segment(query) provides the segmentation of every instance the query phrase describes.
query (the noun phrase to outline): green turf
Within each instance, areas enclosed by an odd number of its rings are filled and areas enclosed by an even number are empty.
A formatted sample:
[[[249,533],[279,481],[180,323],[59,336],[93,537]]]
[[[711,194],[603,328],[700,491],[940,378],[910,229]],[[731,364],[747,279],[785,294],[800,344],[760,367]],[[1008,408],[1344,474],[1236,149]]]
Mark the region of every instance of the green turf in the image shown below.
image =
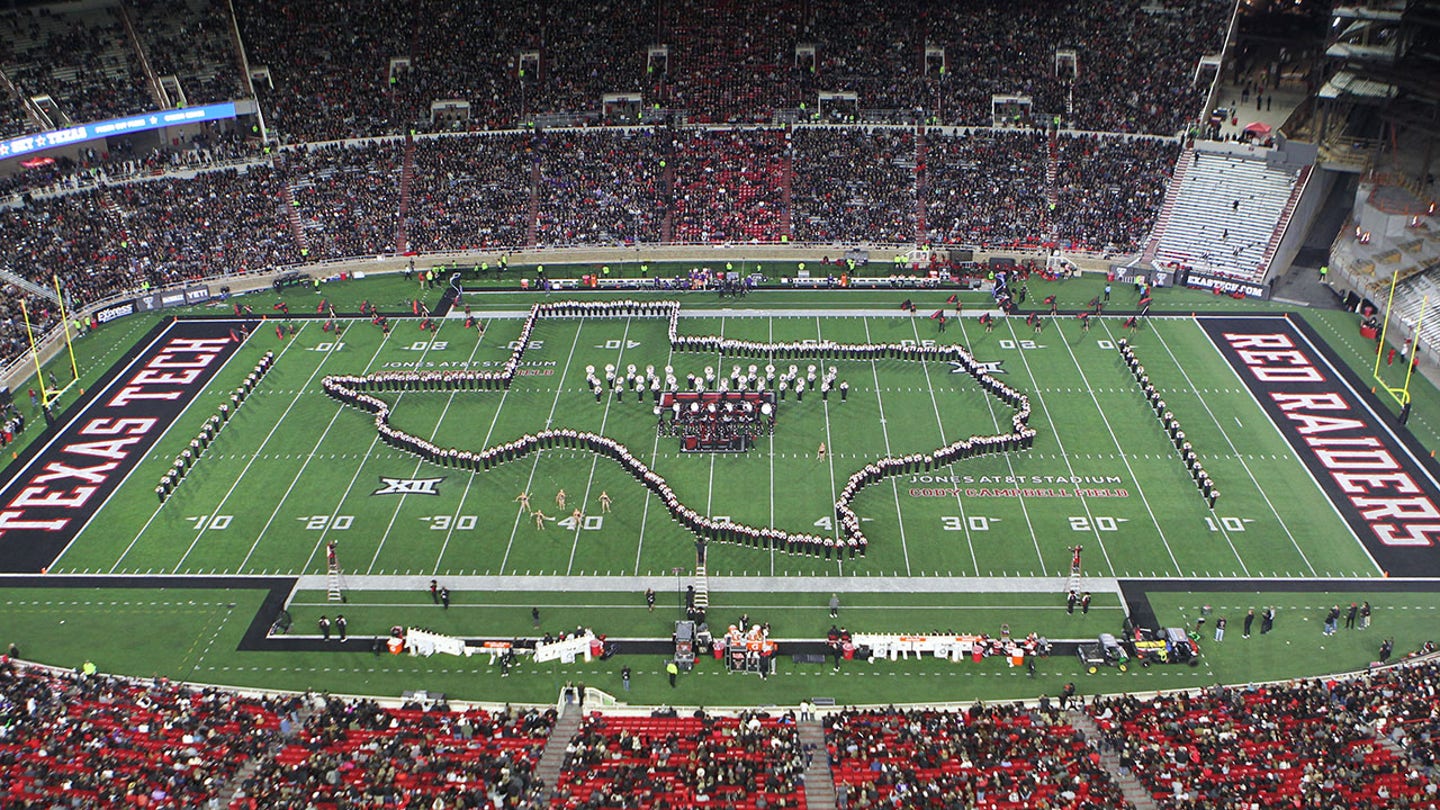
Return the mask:
[[[682,293],[681,332],[763,340],[953,341],[1004,367],[1003,380],[1030,395],[1038,442],[1026,453],[966,461],[936,476],[957,480],[897,480],[868,488],[855,503],[872,543],[868,557],[836,561],[720,546],[710,548],[710,574],[773,577],[767,592],[711,593],[717,621],[746,611],[784,637],[818,637],[828,625],[823,594],[788,591],[788,577],[822,575],[854,578],[842,618],[854,630],[1014,630],[1071,638],[1114,629],[1115,597],[1098,594],[1090,617],[1068,616],[1058,595],[865,592],[908,577],[1033,577],[1065,574],[1069,545],[1085,543],[1087,575],[1186,577],[1372,577],[1378,573],[1273,426],[1192,318],[1156,318],[1130,340],[1224,494],[1218,513],[1208,511],[1114,350],[1120,320],[1107,318],[1085,334],[1075,319],[1059,319],[1037,336],[1014,318],[987,334],[969,317],[940,335],[926,313],[943,305],[944,293],[763,291],[737,302],[707,293]],[[322,574],[326,541],[338,541],[348,575],[666,576],[694,565],[693,539],[617,466],[585,453],[552,450],[474,476],[428,465],[377,442],[371,419],[318,393],[323,375],[400,368],[497,367],[522,326],[519,318],[494,317],[481,340],[449,319],[431,339],[403,319],[387,341],[367,321],[348,321],[340,339],[308,320],[286,341],[260,329],[211,383],[53,569],[60,572]],[[598,404],[582,386],[586,365],[674,365],[678,375],[756,361],[671,353],[662,320],[542,320],[525,358],[537,375],[518,377],[509,392],[391,394],[395,424],[445,445],[479,449],[549,425],[598,431],[624,442],[702,513],[823,535],[837,488],[866,458],[924,450],[972,433],[992,433],[1010,412],[944,364],[835,361],[851,388],[849,402],[786,398],[776,434],[745,455],[686,455],[655,435],[650,407],[629,399]],[[194,610],[144,604],[160,595],[104,592],[124,608],[8,606],[5,630],[43,660],[64,664],[94,654],[103,668],[242,685],[389,693],[416,687],[518,700],[550,700],[563,681],[585,679],[618,691],[618,665],[521,667],[513,678],[475,672],[475,661],[373,657],[368,653],[236,653],[234,648],[260,600],[256,593],[185,592]],[[672,692],[649,661],[635,661],[637,702],[764,702],[827,694],[845,702],[960,700],[1036,694],[1080,674],[1070,659],[1045,661],[1035,681],[999,662],[960,666],[934,661],[795,668],[787,659],[772,681],[723,675],[712,661]],[[665,590],[654,615],[637,605],[637,593],[458,591],[451,612],[437,612],[423,593],[396,593],[381,584],[352,594],[346,609],[357,637],[411,622],[462,635],[529,635],[531,603],[541,605],[547,630],[583,623],[614,637],[669,635],[677,596]],[[1325,672],[1369,654],[1358,638],[1282,653],[1243,656],[1229,642],[1206,654],[1202,668],[1090,675],[1110,692]],[[153,482],[267,349],[280,360],[170,500],[159,505]],[[393,276],[284,292],[294,312],[312,311],[322,296],[346,312],[366,299],[397,311],[421,290]],[[156,322],[153,316],[122,319],[75,344],[86,385]],[[1315,312],[1306,315],[1356,370],[1367,373],[1374,356],[1347,313]],[[1255,307],[1222,296],[1166,289],[1156,305],[1202,313]],[[1432,386],[1419,384],[1412,427],[1424,444],[1440,445],[1440,403]],[[581,503],[589,521],[537,531],[513,499],[523,490],[554,519]],[[1054,293],[1064,306],[1080,306],[1100,291],[1098,280],[1031,283],[1033,299]],[[381,477],[445,477],[438,496],[373,496]],[[110,643],[145,609],[163,630],[164,645]],[[319,613],[333,610],[316,591],[300,591],[293,605],[298,633],[310,632]],[[535,294],[498,291],[467,299],[478,310],[525,310]],[[1151,598],[1158,613],[1183,614],[1185,596]],[[280,297],[264,292],[244,299],[262,314]],[[65,613],[70,629],[47,636],[48,616]],[[915,297],[921,316],[901,316],[898,301]],[[1072,476],[1107,492],[1077,496]],[[1133,305],[1134,291],[1121,286],[1111,306]],[[866,317],[825,311],[860,307],[887,313]],[[599,514],[599,492],[613,496],[613,511]],[[982,296],[965,297],[968,312],[984,306]],[[1293,632],[1285,612],[1274,638]],[[1005,495],[1018,478],[1032,492]],[[192,311],[228,315],[228,304]],[[553,499],[562,487],[569,496],[565,511]]]

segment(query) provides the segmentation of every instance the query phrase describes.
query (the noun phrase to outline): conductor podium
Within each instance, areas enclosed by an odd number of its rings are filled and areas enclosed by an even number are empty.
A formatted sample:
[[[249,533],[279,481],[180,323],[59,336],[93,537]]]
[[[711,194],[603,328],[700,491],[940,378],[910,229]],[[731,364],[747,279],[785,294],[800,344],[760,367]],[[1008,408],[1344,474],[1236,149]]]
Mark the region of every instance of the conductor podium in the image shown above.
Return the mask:
[[[769,391],[678,391],[663,393],[657,406],[658,429],[661,434],[679,437],[681,452],[746,452],[759,436],[773,432],[775,421],[775,394]]]

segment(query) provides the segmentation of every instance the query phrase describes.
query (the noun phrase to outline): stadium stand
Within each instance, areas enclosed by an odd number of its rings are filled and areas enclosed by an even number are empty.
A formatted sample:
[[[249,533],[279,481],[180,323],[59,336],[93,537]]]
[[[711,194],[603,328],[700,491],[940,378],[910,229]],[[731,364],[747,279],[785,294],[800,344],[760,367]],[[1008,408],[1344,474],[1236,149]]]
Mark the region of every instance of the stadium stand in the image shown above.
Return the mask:
[[[1020,704],[987,706],[977,705],[966,711],[937,711],[922,709],[849,710],[826,716],[827,742],[837,789],[848,807],[903,806],[907,807],[958,806],[1003,809],[1042,806],[1072,810],[1126,807],[1121,790],[1100,764],[1098,752],[1054,709],[1028,709]]]
[[[663,167],[670,143],[665,131],[642,129],[609,133],[585,132],[549,132],[538,138],[537,153],[541,179],[537,189],[538,241],[544,245],[605,244],[639,241],[649,243],[660,242],[664,211]]]
[[[421,252],[525,244],[528,239],[530,204],[537,166],[530,134],[506,134],[416,139],[413,159],[414,175],[405,223],[410,249]]]
[[[805,808],[802,751],[793,715],[773,716],[763,712],[744,712],[734,717],[711,716],[699,711],[690,717],[643,717],[590,714],[566,747],[565,761],[551,808],[628,808],[689,807],[710,805],[755,810],[763,806]]]
[[[401,132],[410,115],[395,110],[395,101],[404,94],[395,87],[405,81],[405,72],[390,74],[390,59],[410,54],[410,39],[422,36],[415,26],[415,5],[374,0],[314,0],[292,3],[273,0],[256,0],[237,4],[237,14],[252,69],[268,68],[270,81],[255,83],[256,94],[271,128],[288,141],[321,141]],[[484,53],[488,48],[475,48],[475,53]]]
[[[138,52],[125,31],[120,6],[89,8],[61,14],[49,8],[22,8],[0,16],[0,40],[9,44],[0,54],[5,74],[27,97],[48,96],[52,105],[44,112],[52,118],[53,127],[100,120],[156,108],[138,58]]]
[[[1296,188],[1297,174],[1293,169],[1271,169],[1262,154],[1219,153],[1195,150],[1186,169],[1156,253],[1157,260],[1258,283],[1264,276],[1266,250]]]
[[[1099,250],[1114,253],[1136,252],[1156,221],[1179,149],[1175,139],[1132,139],[1082,134],[1062,133],[1056,140],[1056,206],[1050,219],[1059,245],[1068,249]]]
[[[849,240],[855,234],[869,233],[876,242],[905,242],[916,238],[916,151],[914,130],[904,129],[869,131],[851,128],[806,128],[794,130],[795,166],[793,183],[794,235],[798,241],[828,242]]]
[[[926,179],[929,192],[926,215],[927,226],[935,242],[973,244],[986,247],[1034,246],[1043,242],[1046,205],[1046,146],[1044,133],[1034,131],[973,130],[938,136],[927,136]]]
[[[784,189],[790,147],[787,134],[778,129],[736,130],[711,130],[697,129],[680,132],[674,163],[672,215],[672,240],[678,242],[780,242],[784,222],[788,219]]]
[[[443,807],[474,806],[483,796],[497,799],[491,806],[534,807],[539,787],[532,772],[555,721],[555,710],[455,711],[441,705],[423,711],[416,705],[405,708],[382,708],[372,702],[319,698],[320,705],[275,753],[263,757],[240,788],[241,797],[231,803],[231,808],[396,806],[407,807]]]
[[[378,140],[360,144],[332,144],[318,147],[287,150],[283,156],[286,175],[303,230],[307,234],[310,258],[323,259],[395,252],[399,203],[401,165],[404,153],[403,145],[393,140]]]
[[[101,806],[200,807],[219,800],[228,783],[246,761],[266,750],[278,737],[281,715],[292,709],[293,698],[247,698],[231,692],[177,685],[158,679],[145,684],[94,674],[64,674],[29,668],[19,669],[6,660],[0,667],[0,805],[11,807]]]
[[[130,0],[131,18],[152,67],[168,97],[171,93],[167,77],[174,76],[178,97],[169,97],[170,106],[180,107],[230,100],[248,95],[241,82],[232,31],[233,24],[228,5],[217,0]]]
[[[1337,806],[1372,809],[1386,806],[1437,807],[1435,783],[1393,752],[1357,714],[1356,708],[1392,700],[1404,701],[1407,718],[1426,700],[1393,690],[1408,677],[1385,673],[1348,682],[1311,680],[1244,689],[1216,687],[1199,694],[1180,693],[1141,699],[1125,696],[1095,699],[1087,708],[1111,746],[1119,748],[1121,768],[1132,769],[1161,808],[1203,809],[1228,807]],[[1429,718],[1399,725],[1426,734],[1434,732],[1434,663],[1407,673],[1430,687]],[[1427,742],[1419,749],[1434,751]]]

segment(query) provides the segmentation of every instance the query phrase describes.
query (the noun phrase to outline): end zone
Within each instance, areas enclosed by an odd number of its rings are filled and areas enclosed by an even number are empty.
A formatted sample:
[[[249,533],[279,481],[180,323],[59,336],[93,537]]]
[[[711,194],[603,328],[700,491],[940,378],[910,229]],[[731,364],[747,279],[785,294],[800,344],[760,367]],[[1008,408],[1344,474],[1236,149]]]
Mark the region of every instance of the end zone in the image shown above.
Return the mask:
[[[16,474],[0,487],[0,573],[37,573],[47,569],[93,518],[139,463],[241,345],[231,338],[231,321],[175,320],[159,326],[148,344],[115,364],[103,377],[108,381],[80,403],[42,445],[30,452]]]
[[[1342,363],[1323,342],[1314,339],[1303,319],[1292,317],[1201,316],[1197,321],[1298,456],[1379,569],[1389,576],[1440,577],[1440,470],[1367,391],[1355,373]]]

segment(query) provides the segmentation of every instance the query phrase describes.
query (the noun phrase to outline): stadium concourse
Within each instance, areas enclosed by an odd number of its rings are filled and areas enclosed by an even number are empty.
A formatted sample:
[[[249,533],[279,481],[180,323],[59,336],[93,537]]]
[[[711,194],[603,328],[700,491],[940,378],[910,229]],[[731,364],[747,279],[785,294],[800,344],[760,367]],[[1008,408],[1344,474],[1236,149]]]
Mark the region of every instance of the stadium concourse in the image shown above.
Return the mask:
[[[1440,742],[1440,666],[1433,656],[1349,677],[1154,695],[1075,698],[946,709],[816,708],[753,710],[737,712],[588,710],[570,700],[554,707],[453,706],[426,696],[389,704],[311,694],[264,694],[108,677],[88,662],[71,673],[22,663],[13,648],[0,664],[0,803],[7,807],[342,807],[671,808],[875,807],[1088,810],[1135,807],[1195,810],[1242,808],[1440,808],[1436,768]]]

